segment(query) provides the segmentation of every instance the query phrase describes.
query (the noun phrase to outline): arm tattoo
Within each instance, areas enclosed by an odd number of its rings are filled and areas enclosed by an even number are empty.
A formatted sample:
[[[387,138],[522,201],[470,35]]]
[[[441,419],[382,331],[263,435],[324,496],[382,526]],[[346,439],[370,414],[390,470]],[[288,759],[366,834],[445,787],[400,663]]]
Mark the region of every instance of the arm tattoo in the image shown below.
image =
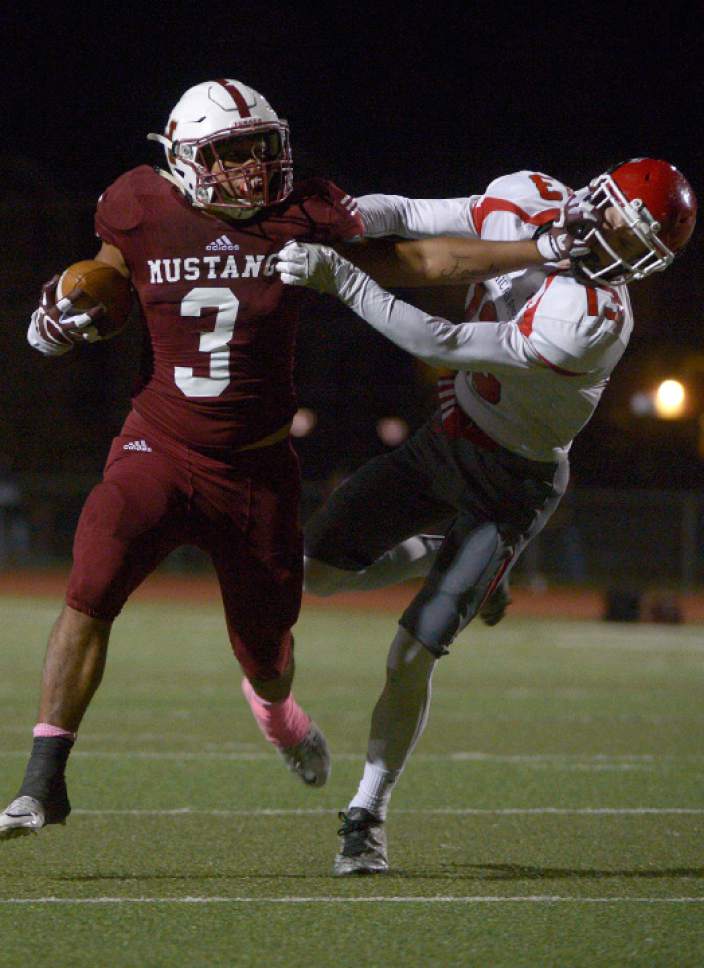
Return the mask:
[[[485,280],[499,274],[500,270],[496,265],[492,263],[483,271],[473,270],[463,268],[460,259],[455,259],[453,265],[443,270],[440,274],[440,278],[444,280],[451,280],[454,282],[463,282],[472,283]]]

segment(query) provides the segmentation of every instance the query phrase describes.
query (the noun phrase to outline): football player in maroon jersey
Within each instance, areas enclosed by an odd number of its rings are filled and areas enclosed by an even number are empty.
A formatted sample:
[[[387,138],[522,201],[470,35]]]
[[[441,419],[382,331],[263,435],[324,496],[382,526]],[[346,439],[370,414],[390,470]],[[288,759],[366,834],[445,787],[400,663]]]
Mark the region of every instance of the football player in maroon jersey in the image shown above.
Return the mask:
[[[291,629],[299,612],[302,568],[298,463],[287,434],[295,408],[292,375],[298,305],[272,268],[276,253],[289,237],[332,243],[357,237],[363,231],[352,200],[330,182],[316,179],[294,187],[288,126],[260,94],[240,82],[225,79],[198,84],[186,92],[170,115],[165,134],[149,136],[165,145],[169,171],[140,166],[117,179],[98,200],[95,224],[101,244],[97,257],[130,278],[148,327],[154,357],[153,374],[133,400],[133,408],[110,450],[103,479],[88,496],[78,525],[65,605],[50,635],[32,756],[18,797],[0,817],[0,838],[64,821],[70,810],[63,770],[86,707],[101,679],[111,626],[133,589],[174,549],[187,542],[209,552],[219,578],[232,648],[244,671],[243,688],[263,733],[280,750],[288,766],[309,785],[322,786],[329,772],[329,755],[323,735],[290,693],[294,669]],[[83,339],[93,340],[100,307],[75,315],[68,300],[56,302],[56,280],[51,280],[29,327],[29,343],[46,355],[62,355]]]
[[[0,816],[0,839],[35,831],[47,824],[63,822],[71,811],[63,772],[79,726],[103,673],[111,625],[131,593],[173,549],[193,543],[211,555],[220,585],[231,644],[244,672],[243,690],[261,730],[305,784],[322,786],[331,768],[324,735],[296,703],[290,690],[294,673],[292,629],[299,612],[302,578],[302,542],[299,521],[299,469],[288,435],[295,404],[292,374],[299,291],[286,289],[274,268],[277,253],[288,239],[333,244],[358,238],[364,230],[353,200],[328,181],[313,180],[294,187],[288,126],[257,91],[227,78],[189,88],[173,110],[164,135],[149,135],[165,146],[168,172],[141,165],[118,178],[99,199],[94,225],[102,245],[96,257],[130,278],[148,328],[153,354],[153,373],[132,401],[133,407],[109,452],[102,482],[89,494],[78,524],[65,604],[50,634],[32,753],[19,794]],[[29,344],[46,355],[59,356],[81,342],[102,338],[100,305],[79,313],[71,308],[76,292],[57,300],[55,278],[43,288],[41,304],[31,318]],[[542,258],[531,241],[505,251],[489,246],[482,267],[491,274]]]

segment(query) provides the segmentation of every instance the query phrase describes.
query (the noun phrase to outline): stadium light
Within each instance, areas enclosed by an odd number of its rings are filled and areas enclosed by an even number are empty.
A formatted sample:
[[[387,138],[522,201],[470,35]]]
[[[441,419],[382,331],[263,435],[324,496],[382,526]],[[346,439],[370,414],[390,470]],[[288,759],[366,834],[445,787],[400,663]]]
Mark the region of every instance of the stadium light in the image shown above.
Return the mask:
[[[687,398],[685,387],[680,381],[673,379],[667,379],[660,383],[655,393],[654,400],[655,413],[658,418],[669,420],[681,418],[685,413]]]

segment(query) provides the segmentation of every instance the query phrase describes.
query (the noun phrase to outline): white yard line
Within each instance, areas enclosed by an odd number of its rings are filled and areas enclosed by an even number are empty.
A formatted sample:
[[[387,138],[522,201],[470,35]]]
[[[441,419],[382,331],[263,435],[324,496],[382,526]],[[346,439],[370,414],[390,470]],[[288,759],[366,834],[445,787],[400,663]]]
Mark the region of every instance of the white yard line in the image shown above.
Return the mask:
[[[657,638],[650,640],[642,638],[636,641],[629,640],[625,637],[616,636],[613,632],[609,637],[588,637],[577,634],[573,636],[568,633],[563,634],[556,640],[550,642],[546,647],[561,650],[576,650],[628,652],[640,652],[652,655],[675,653],[682,653],[698,655],[704,650],[704,644],[701,638],[701,628],[692,634],[697,638],[687,638],[683,636],[681,640],[664,641]]]
[[[486,808],[397,808],[393,814],[463,816],[503,816],[546,815],[569,816],[577,815],[588,816],[615,816],[670,815],[697,816],[704,815],[704,808],[670,807],[596,807],[568,808],[545,806],[546,807]],[[186,817],[191,816],[236,817],[284,816],[329,816],[338,813],[334,808],[268,808],[238,809],[204,809],[188,807],[166,809],[74,809],[71,815],[104,816]]]
[[[598,765],[641,764],[655,764],[660,762],[693,761],[704,761],[704,754],[622,754],[618,755],[602,754],[557,753],[553,754],[496,754],[477,751],[455,751],[444,753],[421,753],[414,756],[414,762],[471,762],[532,764],[537,763],[586,763]],[[78,750],[73,751],[72,758],[167,760],[182,760],[265,761],[277,762],[269,749],[257,752],[237,751],[204,751],[94,750]],[[365,753],[341,753],[333,754],[336,761],[363,762]],[[27,757],[28,749],[0,751],[0,757]]]
[[[451,903],[462,904],[501,904],[506,903],[565,904],[704,904],[704,897],[577,897],[542,895],[516,896],[481,896],[378,896],[356,897],[332,896],[297,896],[275,897],[242,896],[182,897],[100,897],[92,898],[58,897],[53,896],[30,898],[0,898],[0,905],[63,904],[69,905],[150,904],[316,904],[363,904],[386,903],[419,904]]]

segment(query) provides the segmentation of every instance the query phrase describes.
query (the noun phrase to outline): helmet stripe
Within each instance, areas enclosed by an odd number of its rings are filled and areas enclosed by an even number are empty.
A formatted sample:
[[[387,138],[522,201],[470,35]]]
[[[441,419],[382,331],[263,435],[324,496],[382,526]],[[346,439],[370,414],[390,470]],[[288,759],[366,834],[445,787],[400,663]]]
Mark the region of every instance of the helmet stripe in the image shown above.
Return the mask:
[[[245,98],[239,89],[232,83],[225,79],[219,79],[215,82],[219,84],[231,95],[235,103],[241,118],[251,117],[251,113]]]

